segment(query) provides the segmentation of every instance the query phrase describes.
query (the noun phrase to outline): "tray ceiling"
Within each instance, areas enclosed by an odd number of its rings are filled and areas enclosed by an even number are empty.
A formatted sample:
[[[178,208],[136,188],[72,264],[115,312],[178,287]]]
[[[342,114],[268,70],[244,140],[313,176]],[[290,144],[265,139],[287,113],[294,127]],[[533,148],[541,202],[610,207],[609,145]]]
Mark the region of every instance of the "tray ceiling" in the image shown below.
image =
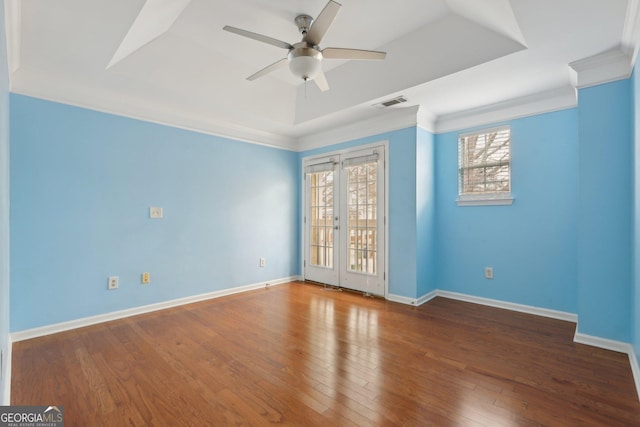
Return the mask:
[[[569,64],[614,48],[624,49],[623,30],[631,8],[626,0],[437,0],[341,0],[343,6],[322,42],[323,47],[348,47],[387,51],[386,61],[323,61],[323,68],[332,89],[321,93],[314,84],[297,81],[286,68],[252,82],[245,77],[287,55],[286,51],[223,31],[223,25],[231,25],[293,43],[301,40],[293,18],[302,12],[317,17],[327,0],[179,0],[101,0],[6,0],[11,91],[90,108],[202,131],[294,148],[296,141],[352,121],[376,117],[382,111],[373,104],[401,94],[409,100],[395,109],[419,105],[424,114],[435,118],[523,96],[572,87]],[[134,35],[117,51],[140,13],[148,39]]]

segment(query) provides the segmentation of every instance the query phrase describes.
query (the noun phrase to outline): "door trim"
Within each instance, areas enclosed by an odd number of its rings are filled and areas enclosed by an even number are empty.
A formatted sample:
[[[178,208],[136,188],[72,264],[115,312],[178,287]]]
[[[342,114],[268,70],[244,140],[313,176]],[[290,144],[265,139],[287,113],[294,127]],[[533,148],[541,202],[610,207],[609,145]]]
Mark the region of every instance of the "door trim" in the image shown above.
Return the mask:
[[[384,236],[385,242],[384,265],[383,275],[384,289],[384,298],[386,299],[389,293],[389,248],[390,244],[389,235],[389,201],[390,197],[389,174],[390,157],[388,140],[382,140],[375,142],[351,147],[339,150],[329,151],[318,154],[302,157],[300,163],[300,211],[299,220],[300,240],[301,244],[299,252],[299,260],[301,268],[301,276],[304,281],[305,274],[305,258],[306,238],[304,218],[306,205],[305,163],[317,159],[329,157],[336,155],[342,155],[357,151],[379,147],[384,147],[385,155],[384,175],[385,195],[383,204],[384,206]]]

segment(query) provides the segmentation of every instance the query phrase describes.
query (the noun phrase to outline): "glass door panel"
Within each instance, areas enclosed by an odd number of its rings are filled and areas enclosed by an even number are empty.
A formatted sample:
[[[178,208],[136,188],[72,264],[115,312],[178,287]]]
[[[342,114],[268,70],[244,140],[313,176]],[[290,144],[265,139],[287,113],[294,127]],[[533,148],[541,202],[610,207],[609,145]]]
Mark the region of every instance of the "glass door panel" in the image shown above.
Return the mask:
[[[381,273],[379,267],[383,264],[384,224],[378,218],[378,212],[384,212],[384,150],[365,150],[358,152],[351,153],[343,159],[343,170],[342,175],[346,181],[343,186],[345,219],[347,230],[343,244],[345,260],[341,262],[340,280],[343,286],[368,293],[380,295],[384,295],[384,277]]]
[[[334,213],[336,209],[334,196],[337,183],[336,163],[333,159],[325,158],[305,166],[305,240],[306,244],[305,255],[304,275],[305,279],[338,286],[337,255],[335,246],[337,229],[335,223]]]

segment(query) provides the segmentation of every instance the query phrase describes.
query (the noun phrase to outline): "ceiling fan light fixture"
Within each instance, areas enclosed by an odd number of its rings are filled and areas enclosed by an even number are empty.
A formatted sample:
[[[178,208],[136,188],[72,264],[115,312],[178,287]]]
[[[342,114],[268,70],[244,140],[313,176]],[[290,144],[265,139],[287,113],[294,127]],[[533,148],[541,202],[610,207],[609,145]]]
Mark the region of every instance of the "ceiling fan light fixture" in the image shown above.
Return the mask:
[[[321,71],[322,53],[316,49],[305,46],[296,46],[288,53],[290,71],[296,76],[304,80],[313,80]]]

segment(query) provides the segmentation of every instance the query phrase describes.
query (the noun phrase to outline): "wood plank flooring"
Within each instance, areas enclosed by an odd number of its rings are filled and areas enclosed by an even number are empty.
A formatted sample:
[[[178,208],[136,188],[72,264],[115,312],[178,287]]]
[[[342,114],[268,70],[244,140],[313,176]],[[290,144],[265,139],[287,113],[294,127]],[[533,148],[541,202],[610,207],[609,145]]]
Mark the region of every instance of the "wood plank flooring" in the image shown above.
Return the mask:
[[[165,310],[13,344],[12,405],[64,405],[66,426],[221,426],[228,425],[363,426],[376,425],[455,426],[640,426],[640,408],[627,355],[573,343],[574,324],[436,297],[420,307],[412,307],[301,283],[293,283]]]

